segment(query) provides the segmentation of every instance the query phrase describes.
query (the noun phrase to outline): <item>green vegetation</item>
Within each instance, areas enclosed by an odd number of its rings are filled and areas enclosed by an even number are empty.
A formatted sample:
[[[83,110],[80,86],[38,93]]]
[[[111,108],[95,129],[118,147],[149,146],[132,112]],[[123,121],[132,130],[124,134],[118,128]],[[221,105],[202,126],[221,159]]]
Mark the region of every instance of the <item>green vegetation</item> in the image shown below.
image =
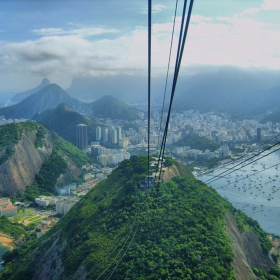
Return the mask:
[[[36,148],[41,147],[43,147],[43,141],[45,134],[45,132],[43,128],[41,127],[39,127],[38,132],[37,130],[35,145]]]
[[[243,146],[239,147],[241,146],[236,145],[232,146],[233,145],[229,146],[230,151],[234,154],[242,153],[244,152],[246,148]]]
[[[134,123],[126,123],[126,124],[122,126],[122,128],[124,131],[128,131],[129,129],[130,128],[131,128],[136,131],[139,131],[139,128],[140,126]]]
[[[27,199],[33,202],[37,196],[42,195],[49,195],[56,194],[56,181],[59,176],[67,171],[67,164],[64,159],[60,156],[57,148],[54,148],[52,153],[50,157],[46,159],[40,170],[39,174],[36,175],[33,183],[29,186],[27,186],[25,193],[16,195],[21,199]]]
[[[137,109],[130,106],[114,97],[109,95],[106,95],[101,98],[91,103],[90,106],[92,114],[92,117],[96,118],[105,118],[118,119],[130,121],[133,120],[138,119]]]
[[[33,183],[29,187],[28,185],[24,194],[17,194],[22,199],[26,198],[27,199],[33,201],[40,195],[49,195],[56,194],[56,181],[59,176],[67,172],[67,164],[64,158],[65,156],[72,160],[77,166],[81,166],[90,160],[87,154],[77,148],[68,142],[60,138],[58,138],[53,141],[54,147],[53,151],[50,157],[46,159],[40,170],[39,174],[36,175]],[[72,177],[73,182],[78,179],[72,176]]]
[[[91,161],[90,157],[87,154],[76,147],[74,146],[70,143],[60,138],[58,138],[53,141],[54,147],[55,147],[57,152],[61,157],[65,157],[65,156],[69,158],[79,167],[80,167],[86,163]]]
[[[0,232],[8,235],[13,237],[13,238],[17,239],[22,235],[27,236],[28,234],[24,228],[25,228],[24,226],[16,223],[11,223],[9,219],[5,216],[1,216],[0,219]]]
[[[190,136],[188,135],[183,139],[177,142],[172,146],[177,147],[189,146],[192,149],[198,149],[203,151],[207,150],[214,151],[218,149],[219,147],[219,145],[215,142],[205,137],[201,137],[196,135]]]
[[[95,122],[81,115],[65,104],[61,103],[56,108],[47,110],[41,113],[42,114],[37,114],[33,117],[37,122],[41,122],[49,127],[64,139],[70,142],[75,145],[76,143],[76,125],[80,124],[84,124],[88,126],[88,136],[89,142],[95,141],[95,132],[97,125]]]
[[[68,172],[67,161],[71,161],[79,167],[90,161],[88,155],[63,139],[53,135],[53,151],[49,158],[46,159],[41,168],[39,174],[36,174],[34,182],[29,186],[27,186],[25,193],[18,193],[17,198],[21,200],[27,199],[33,201],[38,196],[43,194],[47,195],[56,194],[56,181],[59,176]],[[5,154],[0,159],[0,164],[1,164],[8,160],[10,156],[14,153],[14,146],[20,141],[23,131],[32,131],[36,132],[35,147],[43,147],[44,138],[47,130],[43,125],[35,122],[27,121],[29,122],[13,123],[6,125],[0,126],[0,132],[1,136],[0,141],[0,151],[5,151]],[[71,181],[78,180],[73,175],[69,173],[69,177]]]
[[[275,123],[279,122],[280,118],[280,110],[279,110],[277,111],[276,111],[268,115],[261,120],[260,119],[260,123],[266,124],[264,123],[268,122],[271,122],[275,124]]]
[[[30,121],[27,122],[15,123],[13,123],[9,124],[0,126],[0,152],[4,150],[5,150],[5,154],[0,158],[0,165],[7,161],[13,154],[14,152],[14,146],[20,141],[21,137],[23,131],[35,131],[39,129],[40,125]],[[41,135],[39,135],[40,139]]]
[[[56,136],[57,137],[53,137],[53,144],[54,148],[50,157],[46,159],[40,170],[39,174],[36,175],[33,183],[29,186],[27,186],[25,193],[17,193],[17,199],[27,199],[32,201],[41,194],[55,194],[56,184],[56,180],[61,174],[65,174],[68,170],[67,165],[67,160],[71,161],[79,167],[90,161],[90,159],[87,154],[77,148],[68,142]],[[20,123],[13,123],[6,125],[0,126],[0,132],[1,136],[0,141],[0,151],[5,152],[0,159],[0,165],[7,161],[14,152],[14,146],[20,141],[23,131],[36,131],[36,136],[35,147],[42,147],[46,130],[42,125],[35,122],[24,122]],[[69,173],[69,178],[74,181],[78,179]]]
[[[280,278],[280,270],[279,268],[275,266],[270,269],[268,273],[260,269],[256,268],[252,268],[253,271],[257,277],[260,277],[257,279],[266,280],[279,280]]]
[[[273,246],[272,244],[267,237],[267,235],[261,228],[258,222],[249,217],[244,213],[240,210],[233,208],[231,211],[233,214],[239,229],[241,233],[242,232],[250,230],[254,231],[257,235],[259,239],[260,243],[261,246],[264,253],[267,254]]]
[[[147,157],[134,157],[133,159],[123,161],[108,177],[94,188],[70,210],[68,214],[62,218],[60,222],[41,238],[39,245],[27,242],[23,256],[22,247],[18,248],[18,256],[14,256],[14,261],[6,265],[1,279],[32,279],[48,266],[47,272],[52,273],[56,266],[50,254],[43,267],[39,264],[38,260],[54,243],[62,261],[63,271],[62,279],[77,279],[81,277],[89,279],[107,279],[113,273],[113,279],[190,279],[235,279],[232,263],[233,255],[230,239],[226,233],[224,217],[227,212],[232,212],[237,219],[238,224],[259,231],[258,236],[265,235],[258,226],[256,222],[241,214],[228,202],[219,196],[216,191],[208,187],[202,182],[189,175],[189,171],[169,157],[164,164],[168,166],[175,164],[182,175],[145,191],[140,191],[139,187],[147,174]],[[263,242],[263,248],[268,249],[267,244]]]
[[[198,166],[202,166],[209,169],[216,167],[216,166],[220,163],[218,162],[222,160],[217,158],[211,158],[213,159],[205,160],[198,160],[187,165],[187,167],[191,169],[192,171],[193,169],[193,168]],[[224,159],[228,158],[226,157],[227,158],[222,158]]]

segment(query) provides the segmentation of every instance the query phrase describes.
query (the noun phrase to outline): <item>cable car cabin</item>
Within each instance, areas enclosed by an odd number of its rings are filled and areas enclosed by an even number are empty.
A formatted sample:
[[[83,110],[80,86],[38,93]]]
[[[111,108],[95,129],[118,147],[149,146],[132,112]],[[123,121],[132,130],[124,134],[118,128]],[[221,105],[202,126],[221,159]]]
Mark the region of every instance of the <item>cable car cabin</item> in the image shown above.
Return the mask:
[[[152,176],[146,176],[143,182],[142,183],[141,185],[140,183],[140,188],[141,190],[145,190],[149,188],[154,187],[155,184],[157,183],[161,183],[161,180],[159,174],[158,175]]]
[[[155,177],[153,176],[146,176],[144,180],[140,186],[140,187],[141,190],[145,190],[154,186],[155,182]]]
[[[161,174],[156,174],[155,177],[155,181],[156,183],[160,183],[161,182],[160,175]]]
[[[146,176],[145,181],[144,181],[147,186],[152,187],[155,183],[155,177],[153,176]]]

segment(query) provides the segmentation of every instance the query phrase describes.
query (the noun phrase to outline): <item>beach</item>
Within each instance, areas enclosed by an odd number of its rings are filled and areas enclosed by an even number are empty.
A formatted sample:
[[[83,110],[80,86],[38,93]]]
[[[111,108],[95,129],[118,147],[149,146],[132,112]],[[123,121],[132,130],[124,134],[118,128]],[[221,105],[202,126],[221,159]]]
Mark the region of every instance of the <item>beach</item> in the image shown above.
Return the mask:
[[[12,249],[16,248],[16,245],[14,243],[12,238],[9,238],[5,236],[2,236],[0,233],[0,244],[7,247],[11,247]]]

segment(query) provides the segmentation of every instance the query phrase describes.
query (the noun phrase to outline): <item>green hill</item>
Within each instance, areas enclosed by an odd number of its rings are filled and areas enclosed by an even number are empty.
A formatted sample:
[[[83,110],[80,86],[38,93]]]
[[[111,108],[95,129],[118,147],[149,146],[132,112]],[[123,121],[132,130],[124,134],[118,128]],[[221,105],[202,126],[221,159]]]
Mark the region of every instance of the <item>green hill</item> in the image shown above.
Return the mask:
[[[174,147],[179,147],[188,146],[192,149],[198,149],[204,151],[207,149],[211,151],[214,151],[220,147],[217,143],[205,137],[201,137],[196,135],[188,135],[181,140],[173,144]]]
[[[12,196],[16,195],[19,197],[24,196],[32,200],[37,196],[44,193],[47,194],[56,193],[57,178],[60,178],[60,182],[65,183],[76,181],[81,172],[80,167],[91,159],[83,152],[68,142],[64,140],[55,133],[43,125],[35,122],[27,121],[29,122],[13,123],[0,126],[0,192],[5,195]]]
[[[245,252],[237,251],[242,247],[233,246],[242,239],[242,234],[234,226],[237,222],[241,231],[245,229],[255,254],[259,259],[255,273],[264,273],[262,269],[269,270],[273,263],[266,254],[272,246],[257,223],[243,214],[222,198],[215,191],[196,179],[183,167],[173,160],[167,160],[168,166],[173,165],[166,172],[181,174],[176,177],[169,176],[165,183],[145,191],[140,191],[139,186],[146,176],[147,168],[147,157],[135,158],[123,161],[105,180],[100,183],[75,205],[62,220],[40,239],[30,241],[10,253],[6,253],[4,259],[8,261],[1,275],[0,279],[156,279],[235,279],[236,268],[244,269],[245,277],[240,279],[256,279],[255,275],[248,264],[251,260],[251,253],[249,249]],[[238,233],[240,237],[231,239],[228,232]],[[240,259],[240,268],[235,264]],[[276,268],[274,273],[280,272]]]
[[[106,95],[101,98],[95,101],[90,104],[91,115],[92,117],[103,118],[119,119],[126,120],[133,120],[138,118],[138,110],[122,102],[116,98],[112,96],[108,95]]]
[[[4,115],[7,118],[21,118],[32,119],[35,113],[40,113],[48,109],[57,107],[61,103],[63,102],[72,107],[77,106],[83,103],[69,96],[62,88],[55,84],[51,84],[44,87],[40,90],[34,93],[23,100],[17,104],[12,106],[6,107],[0,109],[0,115]]]
[[[34,115],[33,119],[39,122],[43,123],[48,126],[63,138],[68,141],[75,145],[76,145],[76,125],[81,124],[86,124],[88,127],[88,142],[95,141],[95,130],[97,126],[95,122],[89,119],[84,117],[65,104],[61,102],[56,108],[47,110],[39,114]]]
[[[278,111],[280,110],[276,111],[268,115],[262,119],[261,118],[260,123],[265,124],[267,122],[272,122],[273,124],[278,123],[280,122],[280,111]]]

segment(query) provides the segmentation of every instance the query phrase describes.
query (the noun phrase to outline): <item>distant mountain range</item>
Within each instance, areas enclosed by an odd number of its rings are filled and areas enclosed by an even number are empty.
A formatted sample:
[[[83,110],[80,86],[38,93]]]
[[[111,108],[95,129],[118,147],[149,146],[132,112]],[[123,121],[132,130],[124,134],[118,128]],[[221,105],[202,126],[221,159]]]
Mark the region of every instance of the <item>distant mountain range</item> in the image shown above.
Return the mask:
[[[11,100],[13,103],[17,103],[21,101],[27,97],[33,94],[34,93],[38,92],[40,90],[44,87],[50,84],[50,81],[46,78],[44,78],[39,86],[36,87],[27,91],[16,94]]]
[[[233,117],[238,118],[252,117],[270,110],[274,110],[277,108],[280,101],[280,87],[267,88],[267,84],[256,79],[251,74],[232,67],[223,67],[216,73],[193,76],[187,83],[184,91],[175,95],[174,104],[174,108],[179,109],[196,109],[202,112],[212,111],[219,112],[225,112],[231,114]]]
[[[93,101],[98,99],[105,95],[109,95],[114,97],[126,103],[138,103],[147,102],[147,92],[148,88],[147,77],[143,76],[117,75],[118,76],[98,77],[76,77],[72,80],[72,84],[66,91],[69,95],[80,100],[85,101]],[[153,94],[153,98],[163,95],[164,89],[165,77],[160,77],[158,78],[152,78],[152,81],[151,85]]]
[[[275,110],[280,100],[279,85],[280,87],[280,71],[270,71],[250,69],[240,69],[229,66],[225,66],[218,68],[196,69],[195,73],[201,73],[184,76],[179,75],[174,99],[173,108],[186,110],[191,109],[196,109],[202,112],[210,111],[230,113],[235,118],[251,117],[270,110]],[[99,98],[104,94],[109,94],[123,101],[132,103],[147,102],[147,77],[139,77],[126,75],[100,78],[101,77],[78,77],[74,78],[69,89],[66,90],[70,95],[78,99],[85,100],[95,100]],[[151,84],[152,85],[151,96],[152,102],[162,104],[165,81],[165,77],[153,77]],[[169,100],[172,74],[170,76],[167,93],[167,100]]]
[[[76,125],[81,124],[86,124],[88,127],[88,138],[89,144],[91,141],[95,141],[95,131],[97,124],[93,121],[83,116],[76,112],[71,108],[64,103],[60,103],[56,108],[46,110],[40,114],[35,114],[33,119],[46,125],[54,131],[63,138],[68,141],[75,145],[76,145]]]
[[[116,98],[107,94],[99,99],[89,104],[90,112],[90,116],[95,117],[103,118],[106,116],[107,118],[116,119],[122,119],[131,120],[139,118],[138,114],[138,110],[120,101]]]
[[[221,67],[217,70],[191,76],[179,77],[172,109],[183,110],[195,109],[201,112],[215,111],[217,113],[228,113],[235,119],[249,118],[277,110],[280,99],[280,71],[256,71],[242,70],[232,67]],[[91,117],[130,120],[138,118],[136,109],[130,107],[125,103],[142,103],[147,102],[147,78],[124,75],[102,78],[98,77],[86,78],[74,78],[70,88],[65,91],[57,85],[48,83],[50,82],[45,78],[38,87],[22,93],[17,94],[12,100],[18,104],[9,107],[0,109],[0,115],[4,115],[11,118],[32,118],[35,113],[41,113],[47,109],[55,108],[59,103],[63,102],[81,114],[85,114]],[[152,78],[152,96],[151,100],[157,104],[162,104],[165,81],[164,77]],[[170,89],[168,89],[166,96],[169,101]],[[170,80],[167,88],[170,88]],[[86,103],[81,101],[86,101],[92,103]]]
[[[29,96],[20,102],[12,106],[6,107],[0,109],[0,115],[4,115],[7,118],[21,118],[32,119],[35,113],[40,113],[48,109],[55,108],[59,104],[63,102],[67,104],[72,107],[78,106],[81,102],[75,99],[70,97],[62,88],[55,84],[51,84],[46,86],[37,92]]]
[[[122,102],[111,96],[105,96],[91,103],[85,103],[69,96],[62,88],[55,84],[49,84],[38,91],[30,95],[18,103],[14,105],[2,108],[0,108],[0,114],[8,118],[17,119],[21,118],[32,119],[35,114],[40,114],[46,110],[56,108],[61,102],[72,108],[79,113],[87,115],[93,118],[106,118],[126,120],[138,119],[138,110]]]

